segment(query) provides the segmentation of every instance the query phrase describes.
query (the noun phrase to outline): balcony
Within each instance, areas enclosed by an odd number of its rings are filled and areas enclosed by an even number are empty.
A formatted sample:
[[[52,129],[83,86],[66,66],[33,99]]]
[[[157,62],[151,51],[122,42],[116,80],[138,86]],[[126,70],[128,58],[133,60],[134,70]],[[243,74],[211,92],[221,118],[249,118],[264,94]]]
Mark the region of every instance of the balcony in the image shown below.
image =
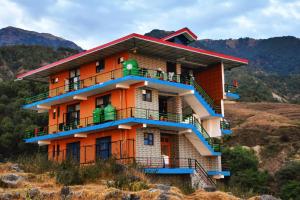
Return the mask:
[[[220,144],[211,138],[198,120],[192,116],[183,118],[183,115],[178,113],[161,113],[156,110],[130,107],[132,108],[120,109],[108,114],[114,116],[111,119],[102,121],[101,123],[95,123],[92,115],[91,116],[74,120],[67,123],[54,124],[43,128],[36,128],[25,132],[25,142],[36,142],[46,140],[56,139],[62,137],[73,137],[75,134],[92,132],[93,131],[115,127],[119,127],[119,125],[125,124],[131,126],[138,124],[146,124],[150,126],[161,127],[168,127],[169,130],[175,130],[193,132],[194,134],[191,133],[187,134],[187,138],[192,142],[192,144],[203,151],[203,155],[219,155],[220,149]]]
[[[224,85],[226,96],[229,99],[236,100],[240,98],[240,97],[237,92],[238,86],[238,85],[237,81],[233,81],[233,84],[226,84]]]
[[[222,134],[227,135],[233,134],[232,133],[231,126],[229,121],[225,120],[221,120],[220,122],[220,126],[222,133]]]
[[[81,80],[78,82],[71,85],[70,84],[60,87],[52,89],[47,92],[31,97],[25,99],[25,105],[22,107],[29,109],[37,109],[38,105],[42,105],[49,106],[73,100],[75,95],[79,95],[90,96],[114,89],[121,83],[132,84],[144,81],[148,81],[150,86],[158,89],[168,91],[176,89],[179,93],[186,93],[192,90],[195,91],[194,95],[196,99],[192,104],[196,101],[202,104],[202,107],[207,110],[207,116],[209,115],[221,117],[221,108],[215,104],[214,100],[207,94],[203,88],[194,81],[193,77],[188,77],[176,74],[165,73],[159,70],[143,69],[130,73],[123,73],[123,68],[119,68],[111,71],[100,74]],[[195,105],[195,109],[203,112],[198,105]]]

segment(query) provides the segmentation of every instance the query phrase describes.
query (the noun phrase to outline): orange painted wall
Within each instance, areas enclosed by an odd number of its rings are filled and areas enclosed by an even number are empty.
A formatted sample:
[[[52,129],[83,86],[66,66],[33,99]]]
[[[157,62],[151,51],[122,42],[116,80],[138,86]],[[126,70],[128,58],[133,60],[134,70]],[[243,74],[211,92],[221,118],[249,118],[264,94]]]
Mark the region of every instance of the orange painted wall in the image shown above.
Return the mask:
[[[111,136],[111,141],[113,142],[111,148],[112,154],[118,158],[120,158],[120,151],[123,157],[135,157],[135,141],[135,135],[136,127],[132,127],[132,130],[123,130],[119,129],[109,130],[93,133],[88,134],[88,138],[70,138],[58,140],[53,140],[49,146],[48,154],[50,159],[55,159],[53,160],[61,161],[66,158],[66,149],[68,143],[76,142],[80,141],[80,162],[83,163],[90,162],[95,160],[96,144],[96,139],[104,137]],[[58,157],[56,151],[53,156],[53,150],[57,151],[56,150],[57,145],[61,146],[60,147],[60,152]],[[122,144],[122,148],[120,148],[120,143]]]
[[[63,71],[57,74],[51,75],[49,81],[49,90],[60,87],[63,87],[65,83],[65,79],[68,79],[69,77],[69,71]],[[56,78],[57,78],[58,78],[58,82],[56,83],[51,83],[51,80]]]
[[[85,79],[99,74],[103,74],[112,70],[117,69],[122,67],[122,64],[118,63],[118,58],[122,57],[126,60],[129,56],[128,52],[122,52],[105,58],[105,67],[103,71],[98,73],[96,73],[96,61],[94,61],[90,63],[85,64],[79,67],[80,69],[80,80],[84,80]],[[49,81],[49,90],[59,87],[60,87],[64,86],[65,82],[66,81],[64,80],[69,78],[69,72],[68,70],[55,74],[51,75]],[[51,80],[57,78],[58,78],[58,82],[56,83],[51,83]]]
[[[221,100],[223,97],[222,75],[222,69],[221,64],[217,64],[213,66],[209,66],[209,68],[204,71],[200,72],[196,72],[194,75],[197,82],[206,92],[211,98],[215,100],[215,104],[220,106]]]

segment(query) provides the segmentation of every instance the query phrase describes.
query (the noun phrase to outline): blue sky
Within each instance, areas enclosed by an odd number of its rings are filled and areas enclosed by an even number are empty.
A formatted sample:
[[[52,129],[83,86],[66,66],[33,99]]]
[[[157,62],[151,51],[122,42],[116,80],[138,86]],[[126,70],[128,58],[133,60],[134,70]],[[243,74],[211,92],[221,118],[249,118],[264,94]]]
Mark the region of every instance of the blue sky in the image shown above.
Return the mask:
[[[8,26],[14,26],[39,32],[45,32],[53,34],[75,42],[82,47],[87,49],[118,38],[133,32],[143,34],[156,28],[166,30],[176,30],[184,27],[188,27],[198,35],[199,39],[221,39],[247,37],[260,38],[267,38],[277,36],[289,35],[300,37],[300,0],[180,0],[178,1],[172,0],[66,0],[0,0],[0,28]]]

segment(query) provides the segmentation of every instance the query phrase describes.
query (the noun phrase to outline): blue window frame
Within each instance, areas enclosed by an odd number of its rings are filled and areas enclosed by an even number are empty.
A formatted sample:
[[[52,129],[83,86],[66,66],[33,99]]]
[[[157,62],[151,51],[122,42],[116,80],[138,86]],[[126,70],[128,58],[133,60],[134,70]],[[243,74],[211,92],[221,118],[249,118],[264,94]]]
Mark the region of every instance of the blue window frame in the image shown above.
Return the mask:
[[[154,143],[154,138],[153,133],[144,133],[144,145],[153,145]]]

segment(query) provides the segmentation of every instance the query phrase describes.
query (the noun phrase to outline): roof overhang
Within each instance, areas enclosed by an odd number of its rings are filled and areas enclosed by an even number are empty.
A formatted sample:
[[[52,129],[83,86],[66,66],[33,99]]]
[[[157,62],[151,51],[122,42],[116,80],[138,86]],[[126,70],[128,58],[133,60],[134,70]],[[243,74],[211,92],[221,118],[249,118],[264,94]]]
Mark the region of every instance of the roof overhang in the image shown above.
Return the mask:
[[[119,52],[136,50],[138,54],[143,54],[161,58],[170,61],[186,63],[195,63],[197,67],[206,67],[218,63],[223,62],[225,69],[229,69],[243,65],[248,64],[248,60],[235,57],[210,51],[174,43],[134,33],[89,50],[87,50],[69,57],[19,75],[17,75],[17,79],[22,79],[44,81],[48,81],[48,77],[61,71],[75,68],[79,66],[108,56]]]
[[[187,28],[183,28],[179,30],[174,32],[174,33],[171,34],[166,36],[167,37],[162,38],[162,40],[166,41],[171,39],[172,38],[177,37],[175,36],[183,35],[191,42],[197,40],[197,36],[189,29]]]

